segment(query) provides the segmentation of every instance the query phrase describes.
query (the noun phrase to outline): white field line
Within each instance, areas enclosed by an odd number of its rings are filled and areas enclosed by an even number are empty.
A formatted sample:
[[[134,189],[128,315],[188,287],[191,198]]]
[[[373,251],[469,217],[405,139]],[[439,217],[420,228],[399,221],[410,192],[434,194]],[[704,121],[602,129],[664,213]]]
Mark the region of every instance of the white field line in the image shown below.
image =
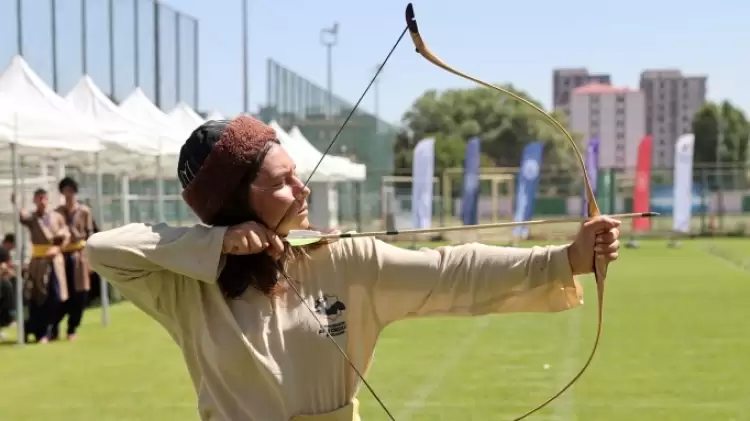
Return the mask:
[[[569,317],[567,332],[568,336],[564,346],[561,363],[562,367],[558,372],[557,383],[557,389],[561,388],[580,370],[579,363],[581,359],[579,354],[580,350],[580,337],[582,318],[582,308],[577,308],[572,310],[573,314]],[[554,414],[556,419],[575,421],[575,385],[574,385],[551,404],[553,408]]]
[[[409,400],[405,402],[400,412],[395,415],[395,418],[400,421],[405,421],[410,419],[412,415],[422,409],[425,405],[426,399],[440,387],[445,375],[455,367],[462,360],[464,355],[474,344],[481,333],[489,324],[489,317],[484,316],[477,319],[473,325],[472,329],[457,346],[449,346],[450,354],[440,365],[435,367],[424,383],[416,390]]]
[[[397,420],[404,421],[411,420],[411,416],[428,406],[434,406],[433,402],[428,404],[427,399],[441,386],[444,376],[449,372],[462,360],[464,355],[474,344],[482,332],[489,324],[490,318],[482,317],[476,321],[472,330],[457,346],[453,347],[448,357],[432,371],[430,375],[404,404],[401,411],[394,414]],[[573,377],[579,368],[577,364],[581,359],[578,353],[580,349],[580,330],[582,318],[580,309],[575,309],[569,320],[567,336],[561,360],[562,366],[557,377],[557,387],[560,388]],[[574,386],[550,405],[554,408],[553,414],[547,419],[556,420],[574,421],[575,411]],[[550,369],[557,369],[552,365]]]
[[[747,273],[750,272],[750,258],[745,259],[742,264],[740,264],[734,261],[724,257],[721,254],[722,248],[715,246],[709,246],[704,248],[704,252],[709,255],[716,259],[721,261],[728,266],[745,274],[749,274]]]

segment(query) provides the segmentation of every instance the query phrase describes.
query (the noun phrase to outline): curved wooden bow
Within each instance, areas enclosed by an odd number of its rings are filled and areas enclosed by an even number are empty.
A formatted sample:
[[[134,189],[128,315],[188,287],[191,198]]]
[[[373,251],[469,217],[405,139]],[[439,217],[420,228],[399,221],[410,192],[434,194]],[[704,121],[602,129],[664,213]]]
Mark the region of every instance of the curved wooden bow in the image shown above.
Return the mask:
[[[572,136],[559,122],[541,108],[524,98],[506,89],[481,80],[451,67],[431,52],[423,40],[419,32],[412,4],[410,2],[406,9],[406,22],[412,40],[417,52],[429,62],[453,74],[504,94],[520,102],[533,109],[541,115],[563,134],[573,148],[583,172],[587,204],[587,213],[589,217],[595,217],[601,214],[595,198],[583,157]],[[512,421],[520,421],[545,407],[564,393],[580,378],[590,365],[596,353],[601,335],[603,323],[604,290],[608,264],[604,261],[595,258],[593,265],[596,280],[598,303],[598,317],[596,335],[590,355],[581,369],[561,390],[548,399],[531,410],[516,418]]]

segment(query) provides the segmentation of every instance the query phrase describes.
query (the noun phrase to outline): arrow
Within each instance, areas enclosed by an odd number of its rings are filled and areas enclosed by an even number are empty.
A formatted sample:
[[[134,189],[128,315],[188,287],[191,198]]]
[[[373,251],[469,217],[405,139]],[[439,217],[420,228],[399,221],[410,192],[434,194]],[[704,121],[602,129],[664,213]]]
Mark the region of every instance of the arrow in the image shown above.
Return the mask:
[[[284,240],[291,246],[296,247],[312,244],[324,240],[333,240],[343,238],[350,238],[380,236],[390,236],[404,234],[420,234],[478,230],[504,228],[533,225],[546,225],[576,222],[586,222],[589,218],[584,217],[570,217],[553,219],[483,224],[454,226],[422,229],[408,229],[397,231],[376,231],[357,233],[348,233],[326,234],[312,230],[291,230]],[[621,220],[625,219],[648,218],[660,215],[655,212],[642,212],[640,213],[629,213],[609,215],[610,218]]]

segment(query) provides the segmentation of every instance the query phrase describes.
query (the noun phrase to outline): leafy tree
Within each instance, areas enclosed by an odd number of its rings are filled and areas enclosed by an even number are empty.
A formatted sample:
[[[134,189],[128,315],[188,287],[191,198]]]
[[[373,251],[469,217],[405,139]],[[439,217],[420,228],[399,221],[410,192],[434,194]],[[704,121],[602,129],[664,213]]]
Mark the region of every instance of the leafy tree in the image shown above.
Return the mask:
[[[523,148],[529,143],[537,140],[545,142],[544,167],[557,167],[572,177],[578,176],[580,171],[571,147],[562,134],[538,113],[526,105],[492,89],[481,87],[466,89],[452,89],[439,93],[435,90],[429,90],[417,99],[403,117],[405,129],[397,138],[395,145],[396,168],[410,168],[414,145],[421,139],[435,137],[436,173],[447,167],[458,167],[462,166],[466,142],[476,135],[481,139],[482,165],[492,167],[519,167]],[[539,102],[529,97],[525,92],[514,89],[510,84],[503,87],[541,106]],[[556,113],[554,117],[565,126],[564,117]]]
[[[744,165],[748,160],[748,143],[750,136],[750,125],[742,110],[736,107],[728,101],[724,101],[720,104],[709,102],[696,112],[692,123],[695,140],[694,163],[714,164],[716,160],[717,143],[719,138],[720,117],[723,130],[723,140],[719,148],[719,162],[724,163]]]

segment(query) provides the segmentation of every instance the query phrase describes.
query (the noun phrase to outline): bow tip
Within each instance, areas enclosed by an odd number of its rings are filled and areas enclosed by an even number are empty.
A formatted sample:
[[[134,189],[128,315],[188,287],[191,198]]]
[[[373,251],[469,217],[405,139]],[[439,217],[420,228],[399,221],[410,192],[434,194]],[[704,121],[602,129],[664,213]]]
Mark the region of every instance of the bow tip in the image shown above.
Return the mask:
[[[406,22],[410,33],[414,34],[418,34],[418,28],[412,3],[409,3],[406,8],[405,14],[406,18]]]

